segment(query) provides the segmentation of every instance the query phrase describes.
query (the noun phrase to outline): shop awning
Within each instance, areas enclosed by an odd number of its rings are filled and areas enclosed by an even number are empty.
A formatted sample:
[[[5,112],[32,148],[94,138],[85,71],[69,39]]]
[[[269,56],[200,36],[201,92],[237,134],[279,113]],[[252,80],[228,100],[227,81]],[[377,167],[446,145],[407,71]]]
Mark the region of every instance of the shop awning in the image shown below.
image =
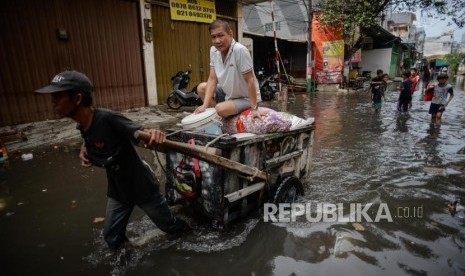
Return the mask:
[[[437,59],[435,63],[436,68],[437,67],[441,67],[448,66],[448,65],[447,61],[439,59]]]
[[[375,49],[376,48],[382,48],[389,47],[391,43],[395,42],[399,42],[400,44],[401,39],[398,37],[389,32],[380,26],[376,25],[371,28],[364,29],[363,31],[365,35],[371,37],[373,40]]]

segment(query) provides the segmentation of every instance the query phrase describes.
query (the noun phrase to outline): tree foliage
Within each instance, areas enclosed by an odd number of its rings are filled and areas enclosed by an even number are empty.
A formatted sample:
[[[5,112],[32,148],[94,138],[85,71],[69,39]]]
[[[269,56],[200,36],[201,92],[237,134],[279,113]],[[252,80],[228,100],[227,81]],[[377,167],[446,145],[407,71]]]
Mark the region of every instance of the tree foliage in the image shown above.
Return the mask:
[[[343,26],[344,32],[345,35],[350,34],[354,31],[354,28],[367,28],[371,27],[377,23],[381,14],[390,2],[390,0],[373,1],[359,0],[325,0],[320,3],[319,7],[322,12],[318,17],[319,21],[328,26],[340,25]]]
[[[449,17],[455,25],[459,28],[465,27],[465,1],[461,0],[393,0],[393,6],[394,12],[405,11],[405,10],[414,12],[420,10],[422,14],[430,18],[441,19],[445,19]]]
[[[446,54],[444,57],[444,58],[447,62],[452,70],[452,72],[456,73],[458,69],[460,63],[465,57],[465,53],[454,53],[450,54]]]
[[[421,10],[422,14],[428,17],[443,19],[449,16],[459,29],[465,26],[465,0],[381,0],[377,1],[359,0],[322,0],[318,7],[321,12],[317,19],[325,26],[342,26],[346,44],[349,46],[349,59],[361,43],[363,36],[363,32],[358,35],[359,30],[371,28],[381,20],[385,19],[385,12],[388,8],[392,8],[393,12]]]
[[[322,27],[325,28],[331,26],[341,26],[343,30],[344,38],[346,44],[349,45],[349,59],[361,43],[363,38],[363,33],[360,33],[360,30],[372,27],[378,23],[379,17],[391,1],[389,0],[372,1],[362,0],[322,0],[319,5],[319,9],[322,11],[317,16],[318,21],[322,23]]]

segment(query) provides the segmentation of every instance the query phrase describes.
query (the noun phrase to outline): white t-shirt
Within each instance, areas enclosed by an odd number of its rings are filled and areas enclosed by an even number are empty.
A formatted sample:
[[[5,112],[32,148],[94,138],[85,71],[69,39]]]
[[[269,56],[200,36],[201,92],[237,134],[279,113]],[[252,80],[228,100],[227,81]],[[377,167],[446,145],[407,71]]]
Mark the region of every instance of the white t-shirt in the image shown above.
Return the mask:
[[[449,92],[452,96],[453,94],[453,90],[452,85],[448,84],[444,86],[440,86],[437,84],[436,86],[435,84],[433,95],[431,102],[435,104],[437,104],[444,105],[447,101],[448,96]]]
[[[217,75],[218,84],[223,90],[226,96],[225,100],[240,98],[249,98],[247,84],[244,78],[243,74],[247,73],[251,71],[254,75],[254,81],[257,94],[257,102],[260,102],[261,100],[258,82],[253,71],[253,61],[247,48],[233,39],[224,63],[221,56],[221,52],[217,50],[214,46],[211,47],[210,52],[210,65],[215,71],[216,77]]]

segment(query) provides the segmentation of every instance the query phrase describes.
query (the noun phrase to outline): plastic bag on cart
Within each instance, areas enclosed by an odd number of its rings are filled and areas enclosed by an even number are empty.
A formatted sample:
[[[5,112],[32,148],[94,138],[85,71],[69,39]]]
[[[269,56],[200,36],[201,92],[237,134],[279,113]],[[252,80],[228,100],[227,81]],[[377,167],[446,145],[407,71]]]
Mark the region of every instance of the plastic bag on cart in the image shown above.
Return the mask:
[[[264,134],[269,133],[284,132],[298,128],[310,125],[313,123],[313,118],[306,119],[306,120],[292,114],[284,112],[279,112],[269,108],[263,107],[259,107],[259,110],[266,114],[261,120],[257,118],[253,119],[250,113],[251,109],[247,109],[240,113],[240,114],[223,119],[222,129],[224,133],[232,134],[243,133]]]
[[[313,124],[314,122],[314,118],[312,117],[305,119],[299,117],[288,113],[285,113],[290,117],[292,124],[290,128],[290,130],[292,130],[300,128],[309,126]]]
[[[282,112],[278,112],[268,108],[263,107],[259,107],[259,110],[267,114],[261,120],[257,118],[252,118],[251,111],[249,108],[241,112],[240,114],[223,119],[223,124],[222,129],[224,133],[232,134],[241,133],[247,133],[262,134],[280,132],[284,132],[289,130],[292,124],[291,120],[287,118]]]

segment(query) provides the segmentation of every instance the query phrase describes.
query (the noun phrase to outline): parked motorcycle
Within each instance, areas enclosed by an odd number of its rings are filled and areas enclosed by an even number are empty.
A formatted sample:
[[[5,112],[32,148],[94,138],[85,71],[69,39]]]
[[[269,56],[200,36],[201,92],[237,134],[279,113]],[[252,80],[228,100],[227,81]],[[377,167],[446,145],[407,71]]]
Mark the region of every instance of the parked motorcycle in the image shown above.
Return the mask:
[[[184,106],[199,106],[203,104],[202,100],[197,93],[197,85],[190,91],[186,90],[190,79],[191,72],[190,67],[185,71],[180,71],[175,74],[171,79],[172,83],[172,90],[171,94],[167,99],[167,105],[172,109],[178,109]]]
[[[295,85],[295,78],[292,76],[288,74],[281,74],[280,79],[281,79],[281,83],[284,84],[291,85]],[[275,81],[278,82],[278,76],[276,73],[274,76]]]
[[[276,79],[274,74],[266,75],[263,68],[262,68],[258,71],[256,76],[259,84],[259,86],[261,97],[262,100],[267,101],[271,100],[274,98],[274,94],[278,91],[278,87]]]
[[[362,77],[366,78],[366,80],[370,80],[372,79],[371,75],[371,71],[362,71]]]

